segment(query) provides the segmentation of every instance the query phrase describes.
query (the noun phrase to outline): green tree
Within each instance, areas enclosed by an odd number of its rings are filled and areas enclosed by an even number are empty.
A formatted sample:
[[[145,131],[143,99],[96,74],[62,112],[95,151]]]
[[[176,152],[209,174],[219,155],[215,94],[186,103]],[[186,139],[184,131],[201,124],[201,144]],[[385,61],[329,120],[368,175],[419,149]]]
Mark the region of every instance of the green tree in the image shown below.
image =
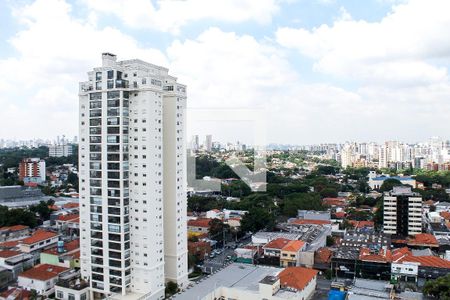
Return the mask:
[[[447,275],[442,277],[440,277],[434,280],[427,280],[423,288],[423,293],[426,295],[434,297],[438,299],[446,300],[450,300],[450,274]]]
[[[274,214],[269,212],[265,209],[260,207],[256,207],[252,209],[248,213],[244,215],[241,221],[241,228],[243,232],[256,232],[260,230],[265,229],[272,230],[275,226],[275,218]]]
[[[166,297],[173,295],[178,292],[178,284],[172,281],[170,281],[166,283],[165,291]]]
[[[299,209],[310,210],[322,210],[323,208],[319,194],[315,193],[296,193],[288,196],[283,200],[283,206],[282,211],[284,216],[289,217],[293,217],[297,216],[297,212]]]
[[[331,246],[335,245],[335,241],[334,237],[330,236],[327,236],[326,241],[326,245],[327,247],[331,247]]]
[[[401,186],[402,184],[400,181],[394,178],[389,178],[385,180],[384,181],[380,188],[380,191],[383,192],[389,191],[393,189],[393,187],[397,186]]]
[[[335,188],[327,187],[323,189],[320,192],[321,197],[324,198],[330,197],[333,198],[338,196],[338,192]]]

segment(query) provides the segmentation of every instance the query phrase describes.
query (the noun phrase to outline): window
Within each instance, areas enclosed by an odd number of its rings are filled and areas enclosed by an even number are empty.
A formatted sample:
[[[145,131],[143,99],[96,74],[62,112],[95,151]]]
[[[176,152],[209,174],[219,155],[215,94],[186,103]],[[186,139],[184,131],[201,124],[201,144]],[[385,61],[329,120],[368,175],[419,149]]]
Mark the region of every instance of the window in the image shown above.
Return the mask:
[[[103,82],[99,81],[97,82],[96,83],[96,90],[101,90],[102,88],[102,83]]]
[[[68,295],[68,300],[75,300],[75,298],[74,294],[70,293]]]
[[[80,300],[86,300],[87,298],[86,293],[84,293],[80,295]]]
[[[65,294],[61,291],[57,291],[56,294],[56,298],[59,299],[63,299],[64,295]]]
[[[108,72],[107,70],[107,79],[113,79],[114,75],[114,71],[113,70],[109,70]]]
[[[96,72],[96,78],[97,82],[98,80],[102,80],[102,73],[100,72]]]

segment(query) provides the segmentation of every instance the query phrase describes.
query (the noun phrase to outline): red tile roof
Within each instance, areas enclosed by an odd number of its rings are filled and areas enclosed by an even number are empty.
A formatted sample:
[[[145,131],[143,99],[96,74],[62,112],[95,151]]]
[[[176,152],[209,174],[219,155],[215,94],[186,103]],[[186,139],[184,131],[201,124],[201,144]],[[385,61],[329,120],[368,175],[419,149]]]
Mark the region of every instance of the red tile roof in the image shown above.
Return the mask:
[[[21,252],[19,251],[7,250],[4,250],[0,251],[0,257],[3,258],[8,258],[16,256],[21,254]]]
[[[12,232],[25,230],[30,228],[29,227],[24,225],[13,225],[15,226],[10,226],[2,227],[1,226],[0,231],[7,231]]]
[[[8,290],[1,293],[0,292],[0,297],[4,298],[5,299],[12,299],[17,300],[15,299],[26,300],[30,300],[31,298],[31,291],[19,288],[12,288]]]
[[[346,200],[342,198],[324,198],[322,201],[323,205],[328,206],[346,206],[348,205]]]
[[[352,220],[348,220],[348,222],[356,228],[358,229],[365,228],[369,228],[367,227],[373,228],[374,226],[374,222],[372,221],[362,221]]]
[[[280,286],[285,287],[293,288],[300,291],[304,289],[315,276],[317,276],[318,272],[317,270],[300,267],[288,267],[281,271],[278,276],[280,280]]]
[[[40,264],[20,274],[19,277],[24,277],[36,280],[45,281],[56,277],[60,274],[70,269],[67,268],[48,264]]]
[[[333,253],[329,248],[325,247],[318,249],[315,253],[315,262],[318,263],[327,263],[331,261],[331,258]]]
[[[42,230],[38,230],[30,237],[26,238],[21,241],[22,244],[26,244],[30,245],[33,244],[58,236],[58,234],[53,232]]]
[[[210,227],[210,223],[212,219],[208,218],[202,218],[194,220],[189,220],[188,222],[188,226],[195,227],[205,227],[209,228]]]
[[[431,246],[438,247],[439,245],[439,243],[434,235],[426,233],[422,233],[420,234],[416,234],[413,238],[409,238],[408,241],[408,245],[415,246]]]
[[[381,250],[378,253],[374,252],[367,248],[361,248],[360,250],[359,259],[362,261],[369,261],[374,262],[387,263],[392,261],[392,255],[390,250],[379,249]]]
[[[8,249],[12,248],[17,247],[20,241],[8,241],[0,243],[0,248],[4,249]]]
[[[283,238],[278,238],[271,241],[264,246],[262,247],[265,249],[278,249],[280,250],[288,244],[291,240]]]
[[[56,247],[43,251],[43,253],[51,254],[55,255],[64,254],[70,253],[80,248],[80,243],[79,239],[75,239],[77,240],[74,240],[64,244],[64,250],[66,250],[62,253],[58,253],[58,248]]]
[[[65,204],[64,203],[63,208],[71,209],[69,208],[77,208],[79,207],[79,203],[77,202],[70,202]]]
[[[412,252],[406,247],[401,247],[403,248],[399,248],[392,250],[392,261],[394,262],[398,261],[403,258],[409,255],[412,255]]]
[[[302,249],[305,244],[305,242],[300,240],[290,240],[282,249],[282,251],[294,252],[298,252],[301,248]]]
[[[73,222],[77,220],[75,219],[79,219],[79,214],[68,214],[64,215],[59,215],[57,219],[58,221],[69,222]]]
[[[450,220],[450,212],[444,211],[442,212],[440,212],[440,216],[446,220]]]
[[[322,225],[331,224],[331,221],[327,220],[321,220],[303,219],[296,219],[291,221],[291,224],[302,225],[308,224],[315,225]]]
[[[434,256],[414,256],[410,255],[412,256],[407,256],[401,259],[400,262],[413,262],[420,263],[421,266],[428,267],[443,268],[450,269],[450,261]]]
[[[345,217],[346,213],[344,212],[338,212],[334,213],[334,214],[337,219],[343,219]]]

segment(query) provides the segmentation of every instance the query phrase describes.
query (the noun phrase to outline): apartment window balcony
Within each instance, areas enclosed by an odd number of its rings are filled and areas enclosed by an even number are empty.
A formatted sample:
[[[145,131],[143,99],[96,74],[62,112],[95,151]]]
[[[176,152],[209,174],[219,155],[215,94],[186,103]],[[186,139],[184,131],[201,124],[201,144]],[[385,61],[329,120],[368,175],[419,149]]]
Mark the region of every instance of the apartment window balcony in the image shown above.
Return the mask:
[[[107,143],[110,144],[116,144],[120,143],[120,136],[118,135],[108,135],[107,138]]]
[[[101,231],[102,229],[102,224],[96,223],[91,223],[91,230],[96,230]]]
[[[120,154],[108,154],[107,156],[107,160],[110,161],[120,161]]]
[[[108,181],[108,188],[120,188],[120,181]]]
[[[116,126],[120,125],[120,118],[118,117],[111,117],[107,118],[107,125],[110,126]]]
[[[108,127],[107,129],[107,133],[110,134],[120,134],[120,127]]]
[[[102,205],[102,198],[100,197],[90,197],[90,204],[97,205]]]
[[[109,108],[115,108],[120,107],[120,100],[116,99],[118,100],[108,100],[107,104]]]
[[[105,280],[104,279],[104,276],[102,275],[96,274],[92,274],[92,280],[101,281]]]
[[[103,265],[103,259],[101,258],[95,257],[91,257],[91,261],[93,264],[102,265]]]
[[[110,282],[111,284],[120,285],[122,284],[122,280],[118,278],[112,277],[110,277]]]
[[[101,117],[102,113],[101,109],[98,109],[94,110],[90,110],[90,117]]]
[[[108,224],[108,231],[114,233],[120,233],[120,229],[121,229],[120,225],[112,224]]]
[[[109,262],[109,266],[111,267],[120,268],[122,267],[122,265],[120,261],[112,260],[110,258]]]
[[[90,119],[89,122],[90,126],[101,126],[101,119],[99,118],[95,118],[97,119]]]
[[[102,190],[98,188],[91,188],[90,190],[90,194],[96,196],[101,196],[102,194]]]
[[[104,272],[103,268],[97,267],[93,267],[91,268],[92,272],[98,273],[102,273]]]
[[[101,136],[90,136],[90,143],[101,143],[101,140],[102,142]]]
[[[120,145],[107,145],[107,149],[108,153],[111,153],[120,152]]]
[[[95,256],[103,256],[103,250],[101,249],[96,248],[91,250],[91,254]]]
[[[90,160],[95,161],[100,161],[101,159],[101,153],[90,153]]]
[[[101,180],[99,180],[91,179],[90,182],[90,186],[93,187],[101,187]]]
[[[91,240],[91,246],[94,247],[102,248],[103,246],[103,242],[98,240]]]
[[[122,276],[122,272],[117,270],[110,270],[109,272],[110,276],[115,276],[120,277]],[[110,253],[112,253],[111,251]]]
[[[102,93],[100,92],[96,92],[94,93],[90,93],[90,100],[101,100],[102,98]]]
[[[108,172],[108,179],[120,179],[120,172]]]
[[[100,206],[91,206],[90,208],[90,212],[93,213],[102,213],[102,207]]]
[[[121,240],[121,236],[116,234],[109,234],[108,239],[109,237],[109,241],[116,241],[120,242]]]
[[[101,232],[91,232],[91,238],[100,239],[104,238],[103,237]]]
[[[103,282],[98,282],[92,281],[92,288],[100,290],[104,290],[104,286]]]
[[[100,171],[90,171],[90,178],[101,178],[102,176],[102,172]]]
[[[117,250],[121,250],[121,244],[119,243],[109,242],[109,249]]]
[[[120,170],[120,163],[108,163],[107,165],[107,169],[110,170]]]
[[[120,206],[120,199],[108,199],[108,205],[111,206]]]
[[[118,117],[120,114],[120,108],[108,108],[107,112],[107,116],[110,117]]]
[[[89,148],[90,152],[101,152],[101,145],[90,145]]]
[[[91,170],[101,170],[102,165],[101,162],[90,162],[89,166]]]
[[[89,106],[90,104],[90,109],[98,109],[102,107],[102,102],[100,101],[90,101]]]
[[[108,223],[115,224],[120,224],[120,217],[108,216]]]
[[[120,197],[120,190],[108,190],[108,197]]]
[[[121,294],[122,292],[122,288],[120,287],[115,286],[111,286],[110,289],[110,290],[112,293]]]
[[[120,252],[116,252],[110,251],[109,253],[109,257],[111,258],[118,259],[120,260],[121,258],[121,254]]]
[[[102,216],[98,214],[91,214],[90,219],[91,221],[96,222],[102,222]]]
[[[116,88],[129,88],[129,84],[128,80],[127,80],[120,79],[116,80]]]

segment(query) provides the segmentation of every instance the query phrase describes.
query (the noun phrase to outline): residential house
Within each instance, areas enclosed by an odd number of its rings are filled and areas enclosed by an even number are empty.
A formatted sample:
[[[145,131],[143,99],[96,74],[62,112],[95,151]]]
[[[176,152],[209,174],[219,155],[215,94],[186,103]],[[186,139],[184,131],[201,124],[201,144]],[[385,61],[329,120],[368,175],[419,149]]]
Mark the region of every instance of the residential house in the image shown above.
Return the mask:
[[[80,244],[79,239],[78,239],[65,243],[62,241],[58,241],[58,246],[45,250],[40,253],[40,262],[43,264],[49,264],[69,268],[79,268]]]
[[[59,238],[59,234],[50,231],[42,230],[37,230],[33,235],[20,241],[18,246],[21,251],[25,253],[30,253],[44,250],[52,247],[57,244]]]
[[[11,250],[0,250],[0,267],[6,269],[10,271],[14,279],[18,278],[17,277],[23,270],[33,266],[34,263],[33,256],[27,253],[23,253],[19,251]]]
[[[44,296],[48,296],[54,293],[54,288],[55,284],[58,280],[59,276],[64,273],[69,271],[70,269],[62,267],[46,264],[40,264],[20,274],[18,278],[18,286],[28,290],[36,290],[38,294]]]
[[[20,239],[29,236],[30,229],[28,226],[20,225],[14,225],[16,226],[1,227],[0,230],[0,242]]]
[[[298,240],[292,240],[294,241],[290,241],[281,249],[280,262],[280,266],[283,267],[290,267],[299,266],[300,264],[300,253],[306,248],[306,244],[304,241]]]

